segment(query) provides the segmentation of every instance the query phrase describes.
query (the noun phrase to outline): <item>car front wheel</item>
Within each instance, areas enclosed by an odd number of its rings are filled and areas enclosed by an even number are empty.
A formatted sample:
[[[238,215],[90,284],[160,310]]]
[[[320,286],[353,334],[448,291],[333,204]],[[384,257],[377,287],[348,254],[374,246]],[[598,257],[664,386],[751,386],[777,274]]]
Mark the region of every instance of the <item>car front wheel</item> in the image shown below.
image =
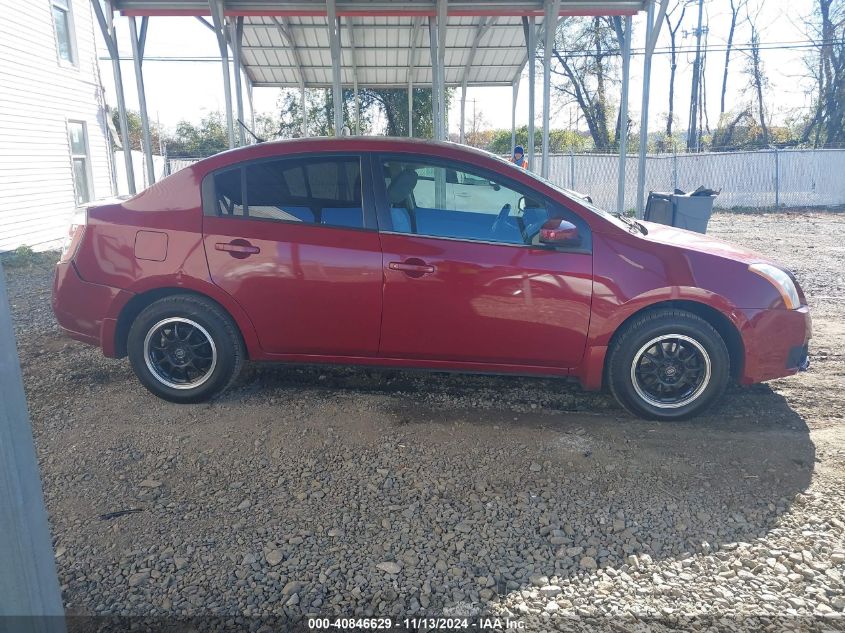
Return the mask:
[[[202,297],[190,295],[175,295],[158,300],[146,307],[135,319],[128,334],[127,351],[133,369],[142,384],[155,395],[173,402],[188,403],[205,401],[225,390],[238,375],[245,355],[240,335],[230,317],[216,304]]]
[[[626,325],[616,338],[609,354],[607,373],[610,390],[621,405],[634,414],[648,419],[667,420],[681,420],[697,415],[713,404],[724,392],[730,376],[730,359],[725,343],[717,331],[703,319],[694,314],[679,310],[664,309],[645,313]]]

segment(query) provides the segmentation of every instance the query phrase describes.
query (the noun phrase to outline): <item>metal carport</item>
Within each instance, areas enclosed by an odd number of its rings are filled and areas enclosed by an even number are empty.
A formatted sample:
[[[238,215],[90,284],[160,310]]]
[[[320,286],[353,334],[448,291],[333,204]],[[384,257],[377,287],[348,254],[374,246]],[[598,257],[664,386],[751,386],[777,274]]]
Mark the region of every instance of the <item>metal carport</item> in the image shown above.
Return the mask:
[[[123,144],[130,147],[114,19],[116,10],[128,18],[147,166],[153,165],[143,77],[144,46],[150,17],[194,16],[216,34],[221,57],[229,147],[248,142],[237,120],[244,121],[244,97],[240,86],[243,73],[250,102],[253,87],[299,88],[304,102],[305,88],[331,88],[335,96],[351,86],[355,95],[354,134],[359,132],[358,86],[407,89],[409,113],[413,108],[413,86],[431,85],[435,139],[447,139],[445,88],[461,87],[460,141],[464,140],[466,91],[468,87],[513,86],[512,139],[516,133],[516,102],[522,73],[528,64],[528,146],[526,152],[530,168],[534,170],[535,65],[527,63],[543,41],[543,120],[540,175],[548,176],[550,84],[551,52],[555,30],[545,26],[573,16],[610,15],[624,17],[623,68],[621,119],[627,120],[631,48],[632,16],[645,9],[646,38],[638,188],[638,214],[642,209],[651,58],[669,0],[293,0],[106,0],[91,0],[112,61]],[[618,210],[623,212],[627,127],[623,125],[620,137]],[[343,133],[342,98],[333,98],[335,135]],[[136,191],[130,153],[124,152],[130,191]],[[233,103],[229,64],[230,54],[236,78]]]

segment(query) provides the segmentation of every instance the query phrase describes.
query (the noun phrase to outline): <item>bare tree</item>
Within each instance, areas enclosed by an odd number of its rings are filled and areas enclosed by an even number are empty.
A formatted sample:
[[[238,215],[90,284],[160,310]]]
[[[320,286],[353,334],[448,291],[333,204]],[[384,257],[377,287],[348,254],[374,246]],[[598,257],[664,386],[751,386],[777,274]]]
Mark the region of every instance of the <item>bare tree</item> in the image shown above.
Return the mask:
[[[611,139],[609,121],[613,107],[609,97],[609,90],[619,81],[617,58],[620,45],[618,30],[621,26],[621,19],[615,25],[613,17],[596,17],[588,19],[573,18],[564,22],[557,32],[553,55],[556,62],[551,71],[563,80],[554,84],[557,94],[563,97],[566,103],[576,103],[582,113],[596,149],[600,151],[610,151],[618,145],[620,123],[617,116],[616,129]]]
[[[670,42],[670,75],[668,95],[668,109],[666,125],[666,133],[667,139],[671,139],[673,133],[674,113],[674,102],[675,82],[677,67],[677,43],[676,45],[677,34],[683,22],[687,6],[685,0],[678,0],[670,11],[666,12],[665,16]],[[672,16],[680,8],[680,13],[674,23],[672,21]]]
[[[758,29],[756,15],[753,18],[749,12],[748,19],[751,30],[751,34],[746,72],[750,77],[750,87],[754,93],[758,112],[759,122],[762,129],[762,146],[768,146],[770,142],[770,134],[766,119],[766,112],[764,96],[764,90],[768,85],[768,81],[764,73],[760,52],[760,33]]]
[[[720,112],[720,116],[725,113],[725,103],[730,64],[735,34],[740,18],[740,13],[746,6],[749,0],[730,0],[731,14],[731,20],[729,32],[726,44],[724,70],[721,89]]]
[[[817,5],[812,19],[807,22],[809,38],[814,42],[814,50],[808,60],[815,79],[816,88],[814,114],[805,127],[801,140],[806,143],[813,135],[815,147],[823,143],[831,145],[845,144],[845,4],[840,0],[817,0]]]

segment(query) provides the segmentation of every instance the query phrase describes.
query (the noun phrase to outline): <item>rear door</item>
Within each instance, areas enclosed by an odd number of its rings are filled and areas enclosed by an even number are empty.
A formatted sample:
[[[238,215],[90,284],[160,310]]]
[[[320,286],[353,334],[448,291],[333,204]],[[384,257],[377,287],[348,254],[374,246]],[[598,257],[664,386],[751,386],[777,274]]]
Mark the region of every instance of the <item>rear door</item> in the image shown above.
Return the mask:
[[[583,354],[590,315],[592,291],[591,236],[587,224],[575,214],[532,192],[471,166],[440,163],[424,156],[381,157],[375,173],[384,175],[384,188],[379,191],[385,282],[380,355],[410,358],[565,368],[576,366]],[[580,247],[564,250],[537,244],[540,227],[549,217],[563,217],[577,223],[583,238]]]
[[[243,307],[255,325],[263,351],[274,354],[367,356],[377,354],[382,302],[382,258],[371,194],[361,195],[372,188],[362,185],[361,156],[327,154],[256,160],[208,175],[203,183],[204,243],[212,279]]]

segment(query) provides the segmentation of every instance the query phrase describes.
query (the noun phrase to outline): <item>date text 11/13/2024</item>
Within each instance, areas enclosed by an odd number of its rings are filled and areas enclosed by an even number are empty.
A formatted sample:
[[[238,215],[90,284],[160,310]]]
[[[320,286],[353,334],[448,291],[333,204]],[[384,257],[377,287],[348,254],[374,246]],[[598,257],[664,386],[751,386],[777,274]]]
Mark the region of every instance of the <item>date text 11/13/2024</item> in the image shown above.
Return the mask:
[[[493,617],[427,617],[394,619],[374,617],[370,618],[309,618],[307,622],[308,629],[312,631],[331,630],[394,630],[398,628],[412,631],[416,631],[421,629],[431,631],[457,631],[468,630],[481,631],[520,630],[524,629],[524,623],[516,619]]]

